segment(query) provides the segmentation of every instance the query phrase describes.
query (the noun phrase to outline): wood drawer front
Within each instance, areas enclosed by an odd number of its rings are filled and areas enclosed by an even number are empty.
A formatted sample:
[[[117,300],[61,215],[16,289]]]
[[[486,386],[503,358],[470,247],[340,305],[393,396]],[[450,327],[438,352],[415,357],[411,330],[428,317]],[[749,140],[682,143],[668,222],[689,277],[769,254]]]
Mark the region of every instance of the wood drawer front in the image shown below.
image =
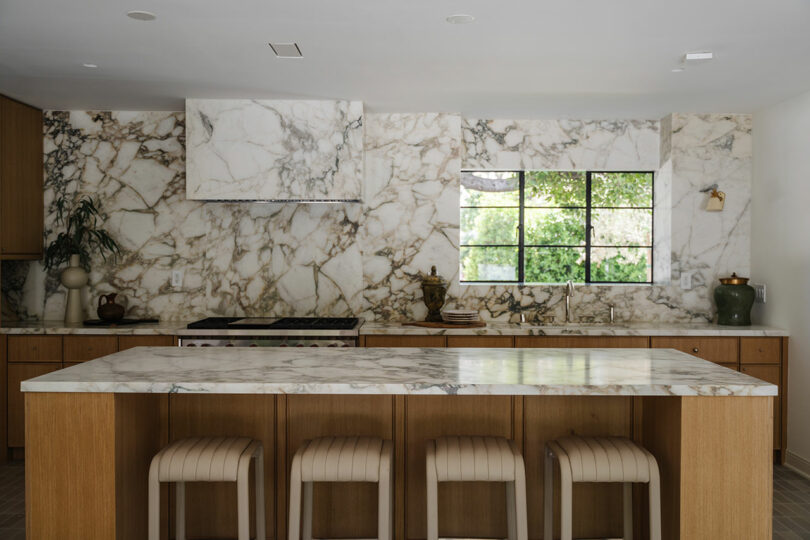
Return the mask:
[[[780,365],[742,365],[740,371],[745,374],[770,383],[779,386],[779,392],[780,396],[775,396],[774,401],[774,449],[781,449],[781,401],[780,397],[782,393]]]
[[[8,366],[7,397],[8,408],[7,413],[7,429],[8,436],[7,443],[9,447],[23,447],[25,443],[25,418],[24,395],[19,388],[22,381],[62,369],[62,363],[36,363],[34,364],[14,364]]]
[[[516,336],[514,345],[518,348],[649,348],[649,338],[636,336]]]
[[[115,336],[101,336],[96,335],[92,336],[64,336],[63,359],[66,362],[83,362],[118,352],[118,338]]]
[[[675,349],[712,362],[723,364],[738,364],[738,355],[739,339],[735,337],[653,337],[650,344],[654,348],[664,348]]]
[[[515,342],[511,336],[447,336],[447,348],[512,348]]]
[[[740,344],[740,362],[744,364],[779,364],[781,361],[781,338],[767,337],[742,337]]]
[[[365,342],[367,347],[445,347],[446,341],[444,336],[412,335],[367,335]]]
[[[154,347],[174,346],[174,336],[118,336],[118,350],[121,351],[132,348],[141,346]]]
[[[62,336],[8,336],[8,362],[12,363],[53,362],[61,362],[62,358]]]

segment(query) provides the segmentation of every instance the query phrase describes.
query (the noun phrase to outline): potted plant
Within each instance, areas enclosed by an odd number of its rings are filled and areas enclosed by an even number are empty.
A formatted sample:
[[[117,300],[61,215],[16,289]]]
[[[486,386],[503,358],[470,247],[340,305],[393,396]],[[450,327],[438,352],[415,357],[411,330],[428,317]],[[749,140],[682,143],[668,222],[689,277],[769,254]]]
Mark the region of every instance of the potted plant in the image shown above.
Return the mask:
[[[106,262],[108,255],[114,256],[120,253],[118,244],[107,231],[99,227],[103,219],[99,211],[99,202],[87,196],[80,199],[71,210],[67,212],[68,198],[64,195],[55,201],[56,215],[56,224],[66,227],[46,249],[44,260],[45,269],[50,270],[68,262],[69,266],[60,273],[60,281],[68,290],[65,317],[66,323],[80,323],[84,320],[81,304],[80,288],[87,284],[91,260],[91,252],[98,252]]]

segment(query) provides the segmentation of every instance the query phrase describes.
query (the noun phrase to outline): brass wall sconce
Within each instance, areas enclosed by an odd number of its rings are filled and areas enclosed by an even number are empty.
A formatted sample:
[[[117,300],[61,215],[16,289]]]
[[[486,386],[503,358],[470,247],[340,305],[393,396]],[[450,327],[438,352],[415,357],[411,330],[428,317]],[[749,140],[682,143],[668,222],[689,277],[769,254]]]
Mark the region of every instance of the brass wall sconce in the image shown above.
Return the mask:
[[[714,184],[700,191],[703,193],[709,193],[709,197],[704,210],[708,211],[718,212],[723,210],[726,196],[724,192],[718,190],[718,184]]]

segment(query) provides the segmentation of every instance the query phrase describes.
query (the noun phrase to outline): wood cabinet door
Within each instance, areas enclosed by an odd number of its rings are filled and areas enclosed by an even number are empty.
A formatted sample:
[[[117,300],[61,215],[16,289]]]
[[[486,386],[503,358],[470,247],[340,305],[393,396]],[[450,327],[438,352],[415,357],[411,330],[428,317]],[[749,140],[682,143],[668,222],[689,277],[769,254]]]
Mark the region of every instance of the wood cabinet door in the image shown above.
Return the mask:
[[[641,336],[516,336],[514,345],[518,348],[649,348],[649,338]]]
[[[24,395],[19,388],[22,381],[61,369],[62,363],[36,363],[32,364],[8,364],[7,398],[8,408],[7,414],[8,447],[23,447],[25,443],[25,426]]]
[[[447,348],[510,348],[514,347],[514,338],[511,336],[481,336],[474,335],[470,336],[447,336]]]
[[[674,336],[672,337],[651,337],[651,344],[652,348],[664,348],[675,349],[712,362],[724,364],[738,363],[739,337],[708,337]]]
[[[13,363],[31,363],[35,362],[52,363],[62,361],[62,336],[22,335],[19,336],[8,336],[8,362]]]
[[[742,365],[739,370],[745,374],[770,383],[779,386],[779,396],[774,397],[774,449],[781,449],[781,401],[780,397],[782,393],[781,376],[780,366],[776,365]]]
[[[44,208],[43,197],[43,127],[41,111],[0,95],[0,259],[37,259],[42,257]]]
[[[94,359],[114,353],[118,351],[118,340],[117,336],[102,335],[93,335],[89,336],[64,336],[63,359],[66,362],[82,362]]]
[[[445,347],[446,343],[445,336],[417,335],[367,335],[365,338],[366,347]]]
[[[140,346],[155,347],[174,346],[174,336],[118,336],[118,350],[121,351]]]
[[[744,364],[779,364],[781,361],[781,338],[775,337],[742,337],[740,340],[740,362]]]

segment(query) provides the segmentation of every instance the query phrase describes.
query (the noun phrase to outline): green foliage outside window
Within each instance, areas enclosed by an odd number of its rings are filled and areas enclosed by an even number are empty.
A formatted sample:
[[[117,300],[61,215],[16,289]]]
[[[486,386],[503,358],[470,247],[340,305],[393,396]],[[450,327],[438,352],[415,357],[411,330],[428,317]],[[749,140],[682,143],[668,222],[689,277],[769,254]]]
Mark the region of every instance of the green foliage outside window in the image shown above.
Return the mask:
[[[561,283],[569,280],[586,282],[586,232],[587,176],[586,172],[552,171],[527,171],[524,175],[524,283]],[[591,250],[590,282],[651,282],[652,226],[652,173],[601,173],[593,172],[591,176]],[[466,173],[462,186],[461,233],[461,265],[462,281],[518,281],[520,188],[519,173],[477,173]]]

